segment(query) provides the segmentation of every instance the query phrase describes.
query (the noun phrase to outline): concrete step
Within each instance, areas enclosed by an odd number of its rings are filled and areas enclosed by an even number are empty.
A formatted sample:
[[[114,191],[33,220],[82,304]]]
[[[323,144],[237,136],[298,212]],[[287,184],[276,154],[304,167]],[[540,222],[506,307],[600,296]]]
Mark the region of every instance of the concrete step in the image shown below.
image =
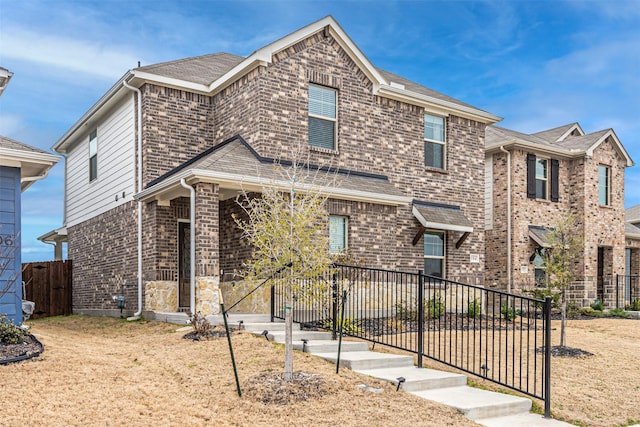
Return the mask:
[[[308,341],[306,344],[301,341],[297,341],[293,343],[294,349],[306,352],[311,354],[326,353],[337,353],[339,344],[338,341],[329,341],[324,340],[320,341]],[[369,347],[366,342],[348,341],[342,340],[341,353],[347,352],[364,351],[364,352],[369,351]]]
[[[485,418],[475,421],[479,424],[489,427],[573,427],[573,425],[568,423],[557,420],[544,418],[542,415],[529,413],[523,413],[521,414],[491,418]]]
[[[346,368],[356,371],[371,369],[379,369],[412,366],[414,363],[413,356],[409,356],[363,351],[352,351],[350,352],[342,352],[340,355],[340,366]],[[337,362],[337,353],[314,353],[314,355],[335,363]]]
[[[438,402],[456,409],[472,420],[478,420],[486,418],[492,418],[527,413],[531,410],[532,403],[530,399],[499,393],[483,390],[466,386],[410,392],[413,394],[432,401]]]
[[[292,332],[292,341],[300,341],[304,339],[308,340],[309,342],[314,341],[331,340],[331,333],[327,332],[319,331],[313,331],[300,330]],[[268,331],[268,337],[270,341],[281,343],[285,343],[285,331],[284,330],[280,331]]]
[[[466,375],[446,372],[412,366],[393,368],[357,370],[357,372],[379,379],[388,381],[397,385],[399,377],[406,379],[401,386],[402,390],[410,392],[443,388],[464,386],[468,383]]]
[[[265,330],[270,332],[277,331],[285,331],[285,322],[248,322],[243,324],[244,329],[248,330],[248,331],[261,333]],[[294,323],[292,326],[294,331],[300,331],[300,324]],[[237,326],[238,322],[234,325]]]

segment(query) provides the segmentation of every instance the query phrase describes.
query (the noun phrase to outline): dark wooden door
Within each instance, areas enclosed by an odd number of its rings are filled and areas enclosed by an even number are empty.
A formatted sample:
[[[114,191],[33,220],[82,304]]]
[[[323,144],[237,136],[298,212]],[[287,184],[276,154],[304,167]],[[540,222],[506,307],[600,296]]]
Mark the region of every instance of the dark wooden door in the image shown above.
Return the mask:
[[[179,289],[178,293],[179,305],[179,309],[183,310],[190,308],[190,223],[182,222],[178,222],[178,243],[179,251],[178,255],[179,259]]]

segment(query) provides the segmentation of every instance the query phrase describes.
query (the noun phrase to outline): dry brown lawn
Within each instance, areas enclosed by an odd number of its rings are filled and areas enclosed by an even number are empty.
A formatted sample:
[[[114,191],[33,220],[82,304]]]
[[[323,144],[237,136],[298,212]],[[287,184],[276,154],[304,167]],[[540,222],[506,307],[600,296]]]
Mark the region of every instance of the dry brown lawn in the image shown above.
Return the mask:
[[[198,341],[182,339],[184,332],[176,332],[177,325],[152,322],[127,322],[110,318],[72,316],[31,321],[32,330],[45,346],[45,352],[40,357],[16,364],[0,366],[0,426],[226,426],[354,426],[425,425],[468,426],[477,425],[451,409],[396,390],[394,386],[359,375],[345,369],[336,375],[334,365],[309,355],[296,352],[294,366],[296,370],[323,375],[325,387],[321,397],[293,405],[264,404],[250,396],[238,397],[226,338]],[[245,387],[251,378],[265,372],[283,371],[283,347],[244,332],[232,335],[241,386]],[[371,387],[384,389],[380,394],[366,391],[357,386],[363,383]]]
[[[296,426],[300,425],[327,426],[449,425],[454,426],[477,425],[453,410],[402,392],[395,392],[395,387],[345,370],[336,375],[334,365],[305,354],[295,353],[295,370],[322,375],[325,383],[322,395],[294,405],[263,404],[251,395],[237,396],[226,338],[195,342],[183,339],[184,332],[176,332],[177,325],[152,322],[127,322],[116,319],[73,316],[30,321],[33,331],[45,345],[45,351],[38,359],[0,367],[0,426],[63,425],[103,426],[136,425]],[[598,319],[583,321],[569,321],[568,345],[595,353],[593,357],[577,359],[554,358],[552,362],[552,412],[555,417],[584,426],[619,426],[640,422],[640,320]],[[246,333],[239,333],[232,336],[241,385],[245,389],[253,377],[266,372],[281,372],[283,364],[283,347]],[[360,383],[384,390],[379,394],[361,390]],[[557,344],[559,326],[554,321],[553,344]],[[482,387],[497,389],[492,383],[475,380]]]

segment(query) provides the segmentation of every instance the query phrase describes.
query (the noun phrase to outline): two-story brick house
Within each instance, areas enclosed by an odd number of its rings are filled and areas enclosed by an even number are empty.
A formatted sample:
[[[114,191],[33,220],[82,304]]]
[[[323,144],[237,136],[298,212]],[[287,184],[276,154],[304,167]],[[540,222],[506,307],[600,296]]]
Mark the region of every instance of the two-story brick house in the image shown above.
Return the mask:
[[[54,150],[66,154],[66,223],[69,257],[74,260],[73,305],[75,313],[118,314],[111,297],[124,291],[130,301],[139,300],[136,314],[184,311],[218,312],[217,288],[232,291],[228,273],[240,268],[250,251],[230,215],[241,212],[234,198],[241,189],[259,192],[269,176],[274,159],[288,161],[293,147],[303,146],[302,156],[309,164],[340,169],[339,185],[327,187],[327,228],[333,253],[346,252],[368,266],[398,269],[424,269],[428,273],[482,284],[484,272],[484,208],[482,199],[485,126],[499,121],[499,117],[375,67],[331,16],[323,18],[244,57],[220,53],[136,68],[129,71],[55,143]],[[270,184],[286,189],[287,183],[271,180]]]
[[[624,274],[625,258],[624,169],[634,164],[612,129],[586,134],[577,122],[532,134],[526,134],[494,126],[486,128],[485,190],[486,284],[510,291],[518,291],[535,286],[537,282],[544,281],[541,252],[548,244],[548,230],[570,214],[576,222],[576,232],[581,237],[583,257],[576,269],[577,280],[569,290],[569,297],[578,304],[587,305],[611,290],[611,278],[616,274]]]

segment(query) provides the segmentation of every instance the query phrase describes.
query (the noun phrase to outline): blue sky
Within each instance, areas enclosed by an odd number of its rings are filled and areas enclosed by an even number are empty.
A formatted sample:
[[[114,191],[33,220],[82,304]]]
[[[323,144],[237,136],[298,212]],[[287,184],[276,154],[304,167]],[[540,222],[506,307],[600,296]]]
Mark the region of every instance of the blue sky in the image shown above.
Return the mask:
[[[57,1],[0,0],[0,66],[15,73],[0,101],[0,134],[46,150],[129,69],[144,65],[221,51],[245,56],[259,48],[326,15],[332,15],[369,59],[378,66],[505,118],[499,126],[530,133],[578,121],[587,133],[613,127],[632,158],[640,164],[640,1],[541,1],[299,1],[179,1],[145,0]],[[53,248],[37,241],[36,237],[63,224],[63,164],[62,160],[44,181],[37,182],[22,195],[23,261],[47,260],[53,257]],[[640,204],[640,165],[626,170],[626,207]]]

